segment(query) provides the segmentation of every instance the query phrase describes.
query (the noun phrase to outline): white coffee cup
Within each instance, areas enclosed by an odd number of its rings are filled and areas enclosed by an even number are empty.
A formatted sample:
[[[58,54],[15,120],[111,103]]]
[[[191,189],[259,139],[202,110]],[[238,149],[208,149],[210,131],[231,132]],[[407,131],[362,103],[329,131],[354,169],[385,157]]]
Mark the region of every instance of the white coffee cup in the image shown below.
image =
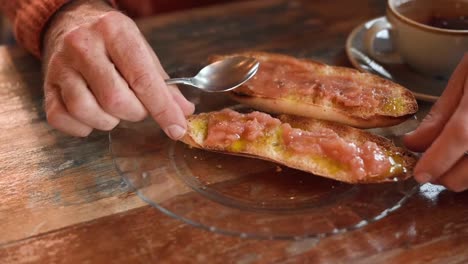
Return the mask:
[[[386,16],[386,20],[380,20],[371,26],[365,35],[364,44],[367,52],[373,59],[385,63],[406,63],[415,70],[429,76],[448,78],[462,58],[464,54],[468,52],[468,30],[463,23],[468,17],[468,0],[388,0]],[[389,52],[379,53],[375,48],[374,44],[377,34],[384,30],[388,30],[392,41],[393,50]],[[449,25],[456,27],[444,28]]]

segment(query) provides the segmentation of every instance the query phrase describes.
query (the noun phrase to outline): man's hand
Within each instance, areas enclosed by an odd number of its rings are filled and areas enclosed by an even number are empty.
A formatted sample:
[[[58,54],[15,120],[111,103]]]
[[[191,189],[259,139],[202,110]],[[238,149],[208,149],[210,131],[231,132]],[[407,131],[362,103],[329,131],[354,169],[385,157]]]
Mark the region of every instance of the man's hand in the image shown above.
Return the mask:
[[[87,136],[93,129],[104,130],[112,130],[121,120],[140,121],[150,114],[171,139],[179,139],[185,134],[186,128],[185,116],[194,112],[194,105],[186,100],[176,87],[168,87],[163,80],[168,77],[155,54],[149,46],[133,21],[125,15],[111,9],[104,1],[92,0],[77,0],[57,13],[47,31],[44,39],[45,99],[45,109],[49,124],[66,133],[76,136]]]
[[[441,184],[454,191],[465,191],[468,187],[468,156],[465,151],[468,151],[468,52],[458,66],[452,76],[443,94],[417,129],[413,132],[405,137],[405,143],[410,149],[420,152],[425,152],[414,169],[415,178],[420,182],[433,182]]]

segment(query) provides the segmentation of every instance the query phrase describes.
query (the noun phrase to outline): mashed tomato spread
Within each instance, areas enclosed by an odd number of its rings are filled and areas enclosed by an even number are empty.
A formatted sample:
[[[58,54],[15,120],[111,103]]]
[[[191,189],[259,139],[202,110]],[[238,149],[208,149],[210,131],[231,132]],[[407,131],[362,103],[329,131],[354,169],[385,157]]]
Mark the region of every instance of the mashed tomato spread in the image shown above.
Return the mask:
[[[267,114],[259,112],[254,112],[246,114],[242,114],[228,109],[226,109],[209,116],[207,134],[204,144],[205,146],[225,149],[229,147],[237,141],[255,142],[262,137],[267,137],[275,133],[280,133],[279,141],[279,145],[283,146],[282,151],[301,156],[321,157],[334,162],[345,168],[358,179],[374,175],[381,175],[389,172],[392,165],[390,158],[385,154],[384,150],[375,143],[370,141],[358,145],[339,136],[336,132],[331,129],[323,127],[318,127],[311,131],[307,131],[300,129],[291,127],[289,123],[283,123],[278,119],[274,118]]]
[[[381,102],[385,101],[385,95],[391,94],[390,88],[384,85],[380,84],[373,89],[362,89],[369,84],[365,84],[366,80],[359,77],[361,73],[355,72],[347,72],[343,74],[336,71],[327,71],[332,68],[328,66],[315,69],[300,62],[292,59],[269,57],[260,57],[256,58],[262,63],[256,75],[243,86],[236,89],[236,92],[248,94],[254,93],[258,96],[262,96],[270,98],[284,98],[290,95],[300,96],[312,98],[321,98],[328,101],[351,107],[356,106],[370,108],[378,107]]]
[[[255,111],[247,114],[241,114],[229,109],[225,109],[211,116],[208,122],[208,132],[204,144],[210,146],[216,146],[224,148],[230,146],[235,141],[241,139],[249,141],[254,141],[258,138],[265,135],[270,130],[280,125],[281,121],[267,114]]]
[[[353,142],[349,142],[342,138],[333,130],[326,128],[322,128],[311,131],[306,131],[292,127],[288,124],[282,124],[282,139],[287,149],[291,150],[295,153],[303,155],[311,154],[325,157],[348,167],[354,176],[360,179],[368,175],[380,175],[389,171],[392,165],[389,158],[379,146],[375,142],[368,141],[361,145],[357,145]]]

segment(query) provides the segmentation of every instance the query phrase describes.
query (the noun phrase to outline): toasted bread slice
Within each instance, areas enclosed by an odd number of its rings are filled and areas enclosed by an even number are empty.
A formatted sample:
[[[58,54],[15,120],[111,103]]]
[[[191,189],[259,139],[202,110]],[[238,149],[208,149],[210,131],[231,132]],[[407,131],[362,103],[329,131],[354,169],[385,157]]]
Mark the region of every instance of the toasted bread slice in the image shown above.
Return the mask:
[[[245,52],[221,56],[215,56],[210,59],[216,61],[228,56],[244,56],[256,58],[260,63],[260,67],[256,75],[242,86],[232,91],[233,98],[241,103],[266,112],[296,115],[332,121],[360,128],[386,127],[398,124],[405,120],[416,112],[418,108],[417,102],[411,92],[405,88],[395,83],[368,73],[363,73],[353,69],[327,65],[316,61],[301,59],[279,54],[256,52]]]
[[[272,161],[293,168],[328,178],[349,183],[372,183],[403,180],[409,177],[416,160],[412,154],[404,149],[397,147],[389,140],[352,127],[342,125],[331,122],[302,117],[282,115],[277,119],[263,113],[255,112],[248,114],[241,114],[229,109],[215,112],[204,113],[188,117],[188,131],[182,141],[193,147],[230,154],[252,157]]]

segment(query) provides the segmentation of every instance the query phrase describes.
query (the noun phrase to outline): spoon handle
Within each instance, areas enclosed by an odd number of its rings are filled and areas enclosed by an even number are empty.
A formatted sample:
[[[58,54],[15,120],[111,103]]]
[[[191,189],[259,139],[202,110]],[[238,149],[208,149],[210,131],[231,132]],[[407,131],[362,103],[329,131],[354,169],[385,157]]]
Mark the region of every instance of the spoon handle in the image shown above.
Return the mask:
[[[169,79],[165,80],[165,83],[169,85],[174,84],[178,84],[193,85],[192,78],[171,78],[173,79]]]

